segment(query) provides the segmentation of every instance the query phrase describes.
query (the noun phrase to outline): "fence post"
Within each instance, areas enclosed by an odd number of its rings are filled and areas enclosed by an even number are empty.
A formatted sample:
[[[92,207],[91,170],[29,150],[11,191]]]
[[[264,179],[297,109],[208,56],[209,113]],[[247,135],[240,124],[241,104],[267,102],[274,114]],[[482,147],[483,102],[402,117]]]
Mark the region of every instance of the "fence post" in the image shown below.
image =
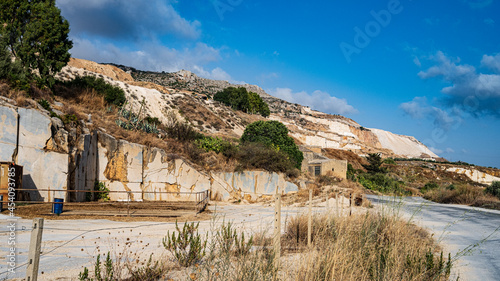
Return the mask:
[[[36,281],[37,279],[39,266],[39,262],[41,249],[41,245],[44,219],[42,218],[34,218],[33,221],[30,243],[28,258],[28,263],[26,277],[26,281]]]
[[[350,193],[349,204],[349,216],[353,215],[352,214],[352,192]]]
[[[281,195],[282,194],[278,193],[275,196],[275,209],[274,230],[274,239],[273,243],[275,256],[275,267],[278,268],[280,264],[281,248]]]
[[[306,245],[310,246],[311,244],[312,225],[312,189],[309,189],[309,204],[308,221],[308,244]]]
[[[330,214],[330,210],[329,201],[329,195],[327,190],[326,197],[326,210],[329,218]]]
[[[127,194],[128,199],[127,200],[127,217],[131,216],[130,215],[130,197],[131,199],[130,195],[130,191],[128,191]]]
[[[335,189],[335,197],[336,211],[335,213],[336,217],[339,217],[339,208],[338,195],[338,191],[339,190]]]

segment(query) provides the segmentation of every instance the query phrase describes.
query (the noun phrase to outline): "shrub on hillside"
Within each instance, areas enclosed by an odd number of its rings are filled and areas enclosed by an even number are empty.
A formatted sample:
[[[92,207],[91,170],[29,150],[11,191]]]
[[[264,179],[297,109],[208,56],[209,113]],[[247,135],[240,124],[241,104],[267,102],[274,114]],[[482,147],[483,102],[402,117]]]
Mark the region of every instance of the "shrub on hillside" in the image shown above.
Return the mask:
[[[243,87],[236,88],[234,87],[228,87],[223,90],[216,93],[213,98],[215,100],[223,103],[231,107],[236,110],[240,110],[249,113],[254,114],[258,113],[263,116],[266,117],[270,115],[270,111],[268,106],[258,94],[253,92],[249,92]]]
[[[294,162],[289,159],[285,153],[259,143],[243,143],[239,148],[235,156],[239,163],[239,166],[237,170],[254,169],[263,169],[272,172],[280,172],[285,173],[289,176],[295,177],[298,176],[299,172],[295,167]]]
[[[104,96],[106,102],[113,105],[120,106],[124,104],[126,100],[124,91],[120,87],[114,86],[108,83],[102,78],[97,78],[93,76],[78,76],[73,80],[68,81],[61,83],[67,87],[83,89],[89,90],[93,90],[100,94]]]
[[[498,198],[500,199],[500,181],[494,181],[492,184],[485,189],[485,192],[497,197]]]
[[[208,152],[213,151],[217,153],[223,153],[228,150],[232,149],[233,144],[228,141],[223,140],[217,137],[213,137],[203,136],[205,137],[196,140],[195,142],[198,147]]]
[[[411,195],[411,192],[404,188],[404,183],[396,180],[382,173],[365,173],[358,176],[358,180],[360,184],[362,184],[365,188],[383,193],[394,194],[400,196],[407,195]]]
[[[298,169],[301,169],[302,160],[304,159],[303,154],[295,143],[292,137],[288,136],[288,130],[286,126],[278,121],[256,121],[256,122],[249,124],[246,128],[241,138],[241,143],[253,142],[260,143],[268,147],[272,147],[277,151],[284,153],[286,158],[293,162],[294,166]]]
[[[426,192],[430,191],[431,190],[439,188],[438,184],[434,182],[429,182],[425,184],[424,187],[421,188],[421,192],[425,193]]]

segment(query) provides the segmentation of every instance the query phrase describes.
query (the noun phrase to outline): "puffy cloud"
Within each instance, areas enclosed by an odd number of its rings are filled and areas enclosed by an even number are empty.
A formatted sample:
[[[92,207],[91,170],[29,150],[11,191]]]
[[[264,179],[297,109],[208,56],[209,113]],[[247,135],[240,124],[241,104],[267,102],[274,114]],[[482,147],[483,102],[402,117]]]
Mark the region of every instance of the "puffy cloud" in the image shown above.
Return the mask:
[[[85,1],[57,0],[57,6],[62,10],[62,15],[70,21],[71,27],[70,37],[75,44],[71,52],[74,57],[87,59],[103,63],[117,63],[145,70],[173,72],[182,69],[190,70],[202,77],[232,81],[230,75],[220,68],[210,69],[205,69],[207,64],[221,60],[220,50],[201,42],[196,42],[201,32],[200,28],[201,24],[197,21],[190,21],[182,17],[174,8],[175,0],[154,0],[146,2],[137,0],[118,1],[114,0],[89,0]],[[161,42],[173,38],[173,42],[179,43],[183,48],[167,47]]]
[[[287,101],[292,103],[296,103],[307,106],[311,107],[312,109],[327,113],[334,114],[350,114],[358,112],[353,106],[349,105],[345,99],[340,99],[330,95],[325,92],[317,90],[310,94],[304,91],[298,92],[294,92],[288,88],[275,88],[277,89],[268,90],[268,93],[276,97]]]
[[[494,20],[490,18],[486,18],[484,21],[484,23],[490,25],[494,25],[495,21]]]
[[[448,153],[455,153],[455,150],[451,148],[450,149],[449,147],[445,149],[445,152]]]
[[[488,114],[500,118],[500,74],[492,74],[478,73],[476,69],[472,66],[460,63],[459,59],[451,59],[439,51],[436,55],[429,58],[437,64],[424,71],[419,72],[418,75],[423,79],[427,79],[436,77],[440,77],[445,81],[452,85],[445,87],[441,90],[446,96],[444,100],[447,105],[452,108],[459,108],[477,116],[484,114]],[[494,57],[488,56],[484,56],[482,62],[483,65],[496,70],[499,65],[498,55]]]
[[[445,130],[449,130],[456,127],[462,123],[461,112],[457,109],[455,109],[450,112],[448,112],[437,107],[432,106],[428,105],[426,97],[415,97],[412,101],[400,104],[400,109],[402,109],[406,114],[415,119],[429,119],[433,120],[435,126],[441,128]]]
[[[500,54],[496,54],[495,56],[483,55],[483,57],[481,61],[481,66],[486,67],[498,73],[500,73]]]
[[[119,1],[111,0],[89,0],[85,1],[57,0],[57,6],[62,10],[62,15],[70,21],[72,34],[78,36],[83,34],[100,36],[106,38],[110,38],[130,40],[130,39],[137,40],[141,38],[153,38],[164,35],[172,35],[183,38],[192,39],[198,38],[200,34],[200,22],[187,20],[180,16],[173,6],[171,0],[152,0],[147,2],[136,0]]]

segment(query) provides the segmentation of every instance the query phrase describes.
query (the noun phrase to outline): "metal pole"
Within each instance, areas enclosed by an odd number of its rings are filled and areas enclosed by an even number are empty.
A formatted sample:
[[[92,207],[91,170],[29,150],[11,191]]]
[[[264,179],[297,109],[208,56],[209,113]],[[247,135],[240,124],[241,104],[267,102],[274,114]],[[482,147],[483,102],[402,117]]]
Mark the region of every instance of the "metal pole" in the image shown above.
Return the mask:
[[[335,190],[335,197],[336,211],[335,213],[336,217],[339,217],[339,207],[338,196],[338,192],[339,191]]]
[[[350,193],[349,204],[349,216],[353,215],[352,214],[352,192]]]
[[[278,268],[280,264],[281,248],[281,193],[280,195],[279,193],[275,195],[275,209],[274,230],[274,242],[275,264],[276,268]]]
[[[42,218],[34,218],[33,221],[31,236],[30,243],[28,258],[28,263],[26,277],[27,275],[26,281],[36,281],[38,275],[39,263],[41,248],[41,244],[43,231],[43,227],[44,219]]]
[[[312,189],[309,189],[309,206],[308,223],[308,244],[306,245],[310,246],[311,244],[312,225]]]

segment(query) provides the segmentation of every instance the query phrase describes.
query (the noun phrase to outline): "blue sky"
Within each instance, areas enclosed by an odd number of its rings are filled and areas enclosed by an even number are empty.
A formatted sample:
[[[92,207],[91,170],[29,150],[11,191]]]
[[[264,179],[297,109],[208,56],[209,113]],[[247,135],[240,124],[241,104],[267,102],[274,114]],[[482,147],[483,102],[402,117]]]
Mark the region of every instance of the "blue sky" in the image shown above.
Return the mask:
[[[344,115],[353,119],[363,126],[388,130],[395,133],[414,136],[442,156],[453,161],[459,160],[486,166],[500,166],[500,0],[454,0],[438,1],[420,0],[358,1],[354,0],[322,1],[202,0],[159,0],[143,1],[93,0],[81,1],[57,0],[57,5],[70,23],[74,57],[129,65],[143,70],[164,71],[190,70],[203,77],[256,84],[275,96],[305,105],[324,112]]]

